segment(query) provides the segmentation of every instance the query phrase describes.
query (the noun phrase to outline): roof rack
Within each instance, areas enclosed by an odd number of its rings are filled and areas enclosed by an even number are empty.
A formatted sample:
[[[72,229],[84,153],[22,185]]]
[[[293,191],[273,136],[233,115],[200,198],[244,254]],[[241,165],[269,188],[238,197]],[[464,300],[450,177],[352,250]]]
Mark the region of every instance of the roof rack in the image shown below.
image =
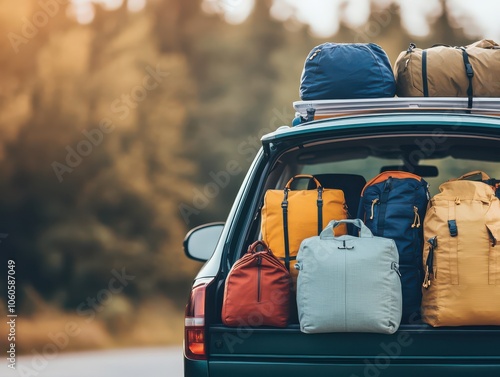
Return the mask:
[[[425,111],[464,112],[464,113],[483,114],[500,116],[500,98],[474,98],[473,107],[468,109],[468,98],[446,97],[417,97],[405,98],[394,97],[390,98],[360,99],[325,100],[301,101],[294,102],[293,106],[297,113],[296,115],[303,118],[302,123],[308,121],[350,115],[394,112]]]

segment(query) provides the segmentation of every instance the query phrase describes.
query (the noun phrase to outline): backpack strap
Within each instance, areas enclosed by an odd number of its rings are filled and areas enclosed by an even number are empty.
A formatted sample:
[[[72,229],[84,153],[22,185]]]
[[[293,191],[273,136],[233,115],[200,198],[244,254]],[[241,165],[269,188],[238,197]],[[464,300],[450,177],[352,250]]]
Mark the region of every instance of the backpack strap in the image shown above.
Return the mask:
[[[422,283],[423,288],[428,289],[430,286],[433,278],[434,272],[433,262],[434,260],[434,250],[437,246],[437,236],[433,236],[435,237],[431,238],[427,241],[429,244],[429,250],[425,264],[425,275],[424,279],[423,284]]]
[[[381,195],[379,204],[380,206],[378,218],[377,229],[377,234],[382,237],[384,236],[385,224],[387,207],[387,203],[389,198],[390,192],[392,189],[392,177],[389,177],[386,181],[384,185],[384,190]]]

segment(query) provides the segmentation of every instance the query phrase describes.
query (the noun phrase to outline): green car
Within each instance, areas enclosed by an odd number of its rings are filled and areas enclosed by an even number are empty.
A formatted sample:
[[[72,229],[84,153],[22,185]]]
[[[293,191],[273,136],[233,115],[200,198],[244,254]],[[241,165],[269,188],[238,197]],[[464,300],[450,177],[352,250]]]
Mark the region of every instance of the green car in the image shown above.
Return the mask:
[[[308,174],[342,180],[349,213],[356,218],[362,184],[383,171],[392,170],[408,171],[423,177],[430,185],[431,196],[439,193],[439,184],[473,170],[485,171],[491,177],[500,178],[500,99],[489,98],[475,99],[473,109],[467,108],[467,98],[392,98],[388,99],[319,101],[294,103],[299,116],[294,127],[283,126],[262,138],[262,145],[244,180],[225,223],[212,223],[190,230],[184,242],[185,253],[188,257],[205,263],[195,278],[186,309],[184,349],[184,375],[191,377],[279,377],[310,376],[387,377],[500,376],[500,326],[433,327],[421,322],[402,324],[394,334],[344,332],[313,334],[302,333],[296,318],[285,329],[244,324],[238,327],[223,326],[221,315],[225,280],[232,266],[255,240],[260,239],[260,211],[266,190],[283,188],[288,179],[297,174]]]

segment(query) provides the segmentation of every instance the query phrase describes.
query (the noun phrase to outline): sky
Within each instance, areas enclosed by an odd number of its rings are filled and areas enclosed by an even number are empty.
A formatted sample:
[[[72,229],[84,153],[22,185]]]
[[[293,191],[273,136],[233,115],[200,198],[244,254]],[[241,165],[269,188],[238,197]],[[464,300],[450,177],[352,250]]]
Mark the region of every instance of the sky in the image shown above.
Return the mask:
[[[276,18],[284,21],[293,18],[310,25],[312,33],[320,37],[327,37],[333,35],[338,29],[341,16],[351,27],[369,27],[366,23],[370,13],[370,2],[386,7],[392,3],[398,4],[401,9],[401,17],[405,28],[414,36],[425,36],[430,32],[429,24],[442,13],[442,2],[438,0],[309,0],[273,0],[272,15]],[[447,11],[460,26],[465,26],[465,32],[472,38],[485,38],[500,41],[500,0],[446,0]],[[237,24],[244,21],[251,12],[255,0],[204,0],[203,9],[208,12],[222,12],[228,22]],[[69,13],[82,23],[88,23],[92,21],[94,14],[92,3],[100,3],[110,9],[114,9],[122,5],[123,1],[127,1],[127,8],[133,12],[143,10],[147,0],[72,0],[73,6]],[[343,11],[339,12],[341,4]]]

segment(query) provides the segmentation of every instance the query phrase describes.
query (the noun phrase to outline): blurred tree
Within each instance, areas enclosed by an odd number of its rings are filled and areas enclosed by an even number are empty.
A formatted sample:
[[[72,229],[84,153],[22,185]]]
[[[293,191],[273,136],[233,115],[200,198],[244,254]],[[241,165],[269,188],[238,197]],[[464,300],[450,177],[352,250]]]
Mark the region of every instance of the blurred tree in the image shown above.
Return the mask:
[[[191,191],[191,199],[182,204],[189,207],[194,211],[185,217],[190,227],[216,218],[224,220],[229,206],[243,178],[245,171],[258,148],[258,139],[252,141],[252,145],[245,149],[239,148],[242,141],[264,129],[268,132],[276,128],[277,124],[269,126],[273,113],[276,93],[283,91],[279,84],[283,80],[277,66],[276,59],[280,52],[287,50],[286,33],[280,22],[272,19],[269,13],[270,1],[258,1],[251,16],[242,24],[237,26],[226,24],[220,15],[206,15],[198,8],[195,12],[187,4],[182,12],[176,10],[176,14],[189,14],[188,18],[183,21],[189,28],[180,26],[178,33],[184,30],[184,34],[180,39],[185,42],[183,48],[187,55],[190,69],[198,85],[198,107],[193,110],[186,136],[191,158],[198,161],[198,169],[193,179],[199,186]],[[212,183],[218,184],[223,195],[204,195],[204,187]],[[218,183],[213,177],[217,175],[229,176],[228,182]],[[194,201],[202,195],[205,200],[204,206],[195,206]],[[161,48],[168,49],[170,45],[164,43]],[[228,164],[235,168],[228,170]],[[233,175],[228,171],[238,172]]]
[[[80,25],[66,15],[66,6],[57,1],[34,2],[30,0],[0,1],[0,48],[0,125],[3,137],[0,143],[0,233],[10,234],[0,245],[14,251],[18,264],[19,282],[33,287],[47,300],[74,310],[77,305],[107,286],[113,269],[135,276],[124,293],[134,300],[157,294],[178,292],[181,299],[197,266],[182,256],[181,241],[187,228],[204,222],[224,219],[247,168],[258,149],[261,135],[291,121],[293,117],[292,101],[299,99],[298,89],[305,56],[315,46],[327,40],[342,42],[376,42],[386,49],[392,61],[413,40],[424,48],[436,43],[459,45],[468,43],[455,20],[450,20],[446,6],[431,26],[431,35],[415,39],[402,29],[398,8],[389,2],[372,1],[372,12],[366,23],[355,27],[343,21],[335,37],[321,38],[312,37],[308,26],[299,22],[296,11],[285,7],[279,21],[271,15],[272,1],[257,1],[249,18],[239,25],[228,24],[219,12],[206,13],[202,1],[150,0],[143,12],[129,13],[125,3],[113,12],[96,5],[95,19],[89,25]],[[209,183],[218,187],[217,192],[205,193]]]
[[[20,282],[34,286],[46,299],[73,309],[81,302],[107,287],[114,269],[135,276],[126,293],[138,299],[159,292],[168,293],[192,276],[194,266],[182,256],[180,241],[186,229],[177,212],[177,204],[184,196],[184,187],[189,185],[188,177],[195,167],[184,156],[183,130],[195,90],[184,55],[178,52],[162,53],[157,50],[149,13],[131,14],[123,7],[112,13],[98,9],[95,21],[88,27],[52,19],[47,37],[33,40],[27,46],[37,46],[22,54],[12,54],[9,60],[23,62],[27,53],[32,53],[32,65],[25,68],[32,82],[21,86],[27,99],[26,112],[15,136],[6,144],[4,157],[0,163],[3,193],[0,203],[2,214],[2,231],[7,232],[19,266]]]

